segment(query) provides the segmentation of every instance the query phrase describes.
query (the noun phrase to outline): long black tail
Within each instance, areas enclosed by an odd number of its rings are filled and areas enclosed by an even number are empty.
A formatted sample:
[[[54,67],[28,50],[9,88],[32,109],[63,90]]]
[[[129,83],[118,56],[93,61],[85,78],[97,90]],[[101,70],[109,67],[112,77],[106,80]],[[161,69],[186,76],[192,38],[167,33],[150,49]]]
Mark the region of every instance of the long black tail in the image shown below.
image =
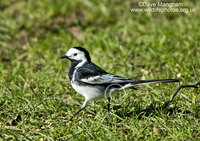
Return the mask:
[[[144,84],[155,83],[167,83],[180,82],[180,80],[176,79],[157,79],[155,80],[141,80],[135,81],[131,84],[134,85]]]

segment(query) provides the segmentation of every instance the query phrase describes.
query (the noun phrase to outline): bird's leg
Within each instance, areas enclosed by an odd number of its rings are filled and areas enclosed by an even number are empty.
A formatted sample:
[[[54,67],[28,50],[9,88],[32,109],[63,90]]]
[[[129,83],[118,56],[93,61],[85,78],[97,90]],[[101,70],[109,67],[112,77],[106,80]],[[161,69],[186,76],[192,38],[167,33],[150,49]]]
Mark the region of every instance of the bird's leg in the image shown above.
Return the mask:
[[[72,121],[73,118],[77,115],[83,110],[85,109],[88,101],[86,98],[80,110],[73,115],[69,120],[65,121],[66,122]]]
[[[103,119],[107,119],[108,116],[109,118],[110,112],[110,102],[111,98],[109,96],[108,98],[108,106],[107,104],[108,108],[107,106],[107,112]],[[109,119],[108,118],[108,120],[109,120]]]
[[[108,98],[108,106],[107,104],[108,108],[107,106],[107,112],[105,117],[109,116],[110,114],[110,102],[111,98],[109,96]]]
[[[109,111],[107,111],[109,115],[110,111],[110,102],[111,98],[109,96],[108,99],[108,109],[107,110]]]

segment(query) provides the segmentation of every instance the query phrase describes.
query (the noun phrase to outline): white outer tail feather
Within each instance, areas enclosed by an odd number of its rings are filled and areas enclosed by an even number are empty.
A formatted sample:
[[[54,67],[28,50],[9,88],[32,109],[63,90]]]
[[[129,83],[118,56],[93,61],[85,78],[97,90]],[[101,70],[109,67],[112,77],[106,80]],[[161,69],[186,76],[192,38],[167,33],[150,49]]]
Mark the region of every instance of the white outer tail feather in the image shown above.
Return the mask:
[[[123,90],[123,89],[131,87],[135,85],[141,85],[153,83],[167,83],[180,82],[179,80],[175,79],[159,79],[161,80],[157,79],[159,80],[142,80],[136,81],[132,83],[129,83],[120,88],[119,90]]]

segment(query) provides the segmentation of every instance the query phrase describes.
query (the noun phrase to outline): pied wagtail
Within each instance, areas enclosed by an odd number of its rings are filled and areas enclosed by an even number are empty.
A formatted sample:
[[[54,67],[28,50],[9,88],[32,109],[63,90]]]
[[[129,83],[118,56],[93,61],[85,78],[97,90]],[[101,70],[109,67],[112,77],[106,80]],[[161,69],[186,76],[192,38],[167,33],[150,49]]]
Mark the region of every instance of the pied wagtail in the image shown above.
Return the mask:
[[[86,98],[80,110],[73,115],[68,121],[72,120],[74,116],[75,116],[84,109],[85,109],[87,102],[91,100],[108,98],[108,113],[110,109],[110,93],[112,92],[116,92],[124,89],[127,88],[133,87],[135,85],[151,83],[162,83],[175,82],[179,82],[179,80],[175,79],[168,79],[146,80],[133,80],[114,75],[107,72],[93,63],[92,64],[91,59],[88,51],[85,49],[81,47],[74,47],[69,49],[66,55],[61,57],[62,58],[66,58],[70,60],[71,64],[68,75],[72,86],[75,90],[77,92]]]

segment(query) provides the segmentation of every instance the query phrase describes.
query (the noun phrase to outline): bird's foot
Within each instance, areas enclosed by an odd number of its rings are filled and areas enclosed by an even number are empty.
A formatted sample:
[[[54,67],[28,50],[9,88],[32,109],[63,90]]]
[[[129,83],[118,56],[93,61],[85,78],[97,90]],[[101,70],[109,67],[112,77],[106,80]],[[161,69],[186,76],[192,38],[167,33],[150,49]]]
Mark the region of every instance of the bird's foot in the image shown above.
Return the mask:
[[[67,123],[71,121],[72,121],[73,117],[69,118],[71,119],[65,120],[62,122]]]

